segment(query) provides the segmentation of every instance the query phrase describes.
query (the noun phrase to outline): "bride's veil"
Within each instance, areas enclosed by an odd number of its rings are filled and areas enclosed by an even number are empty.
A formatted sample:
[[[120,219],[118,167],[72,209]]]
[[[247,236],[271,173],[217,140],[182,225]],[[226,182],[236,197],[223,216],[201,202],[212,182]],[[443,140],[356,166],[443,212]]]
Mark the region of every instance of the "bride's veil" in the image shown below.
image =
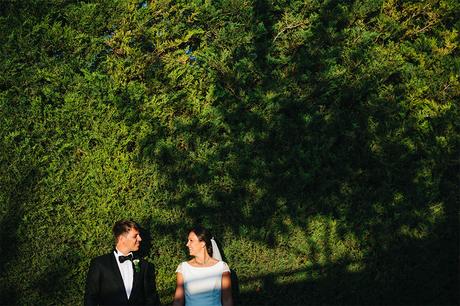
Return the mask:
[[[211,237],[211,241],[212,247],[213,255],[212,257],[220,261],[222,261],[222,257],[220,253],[219,249],[216,242],[213,237],[212,239]]]

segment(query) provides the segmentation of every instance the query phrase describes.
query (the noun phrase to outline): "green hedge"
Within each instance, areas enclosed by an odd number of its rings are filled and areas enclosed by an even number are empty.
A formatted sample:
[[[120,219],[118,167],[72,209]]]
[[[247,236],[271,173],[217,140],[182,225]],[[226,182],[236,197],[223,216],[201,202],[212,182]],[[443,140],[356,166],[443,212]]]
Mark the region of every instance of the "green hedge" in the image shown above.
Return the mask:
[[[198,222],[212,229],[233,272],[235,300],[241,305],[330,304],[458,304],[458,234],[459,132],[460,66],[459,47],[460,5],[454,0],[412,1],[267,0],[185,1],[101,1],[32,0],[0,2],[0,187],[0,304],[41,305],[81,305],[89,259],[112,249],[111,225],[118,219],[131,218],[142,224],[145,244],[141,253],[155,265],[158,290],[163,304],[172,303],[176,265],[188,257],[184,246],[188,227]]]

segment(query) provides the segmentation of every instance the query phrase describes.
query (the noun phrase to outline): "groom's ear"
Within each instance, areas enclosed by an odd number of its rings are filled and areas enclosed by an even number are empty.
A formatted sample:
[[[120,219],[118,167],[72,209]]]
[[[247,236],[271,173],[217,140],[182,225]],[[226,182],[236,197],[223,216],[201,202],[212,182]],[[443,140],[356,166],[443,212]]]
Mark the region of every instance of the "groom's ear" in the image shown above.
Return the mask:
[[[116,244],[122,243],[124,240],[125,238],[126,240],[126,235],[124,234],[122,234],[118,236],[116,240]]]

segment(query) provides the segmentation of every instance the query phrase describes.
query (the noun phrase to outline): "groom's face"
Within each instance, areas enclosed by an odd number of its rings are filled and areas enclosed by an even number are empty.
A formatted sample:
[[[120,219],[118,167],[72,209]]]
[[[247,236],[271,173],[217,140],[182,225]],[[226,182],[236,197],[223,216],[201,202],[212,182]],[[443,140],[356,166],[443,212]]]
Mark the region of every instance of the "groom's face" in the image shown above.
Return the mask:
[[[129,251],[130,252],[136,251],[138,250],[140,246],[140,242],[142,241],[140,234],[136,229],[132,228],[126,233],[120,236],[120,243],[122,243],[123,247]]]

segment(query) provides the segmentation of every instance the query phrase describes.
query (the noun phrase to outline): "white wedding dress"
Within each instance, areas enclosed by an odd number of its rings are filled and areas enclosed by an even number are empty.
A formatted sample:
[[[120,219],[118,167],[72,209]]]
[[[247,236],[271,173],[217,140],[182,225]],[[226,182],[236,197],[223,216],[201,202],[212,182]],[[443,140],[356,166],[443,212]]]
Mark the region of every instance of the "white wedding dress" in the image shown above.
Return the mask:
[[[221,306],[221,290],[222,274],[225,272],[230,272],[228,265],[222,261],[218,261],[215,265],[208,267],[196,267],[192,266],[186,262],[181,263],[176,270],[176,273],[181,273],[184,279],[185,301],[185,306]]]

